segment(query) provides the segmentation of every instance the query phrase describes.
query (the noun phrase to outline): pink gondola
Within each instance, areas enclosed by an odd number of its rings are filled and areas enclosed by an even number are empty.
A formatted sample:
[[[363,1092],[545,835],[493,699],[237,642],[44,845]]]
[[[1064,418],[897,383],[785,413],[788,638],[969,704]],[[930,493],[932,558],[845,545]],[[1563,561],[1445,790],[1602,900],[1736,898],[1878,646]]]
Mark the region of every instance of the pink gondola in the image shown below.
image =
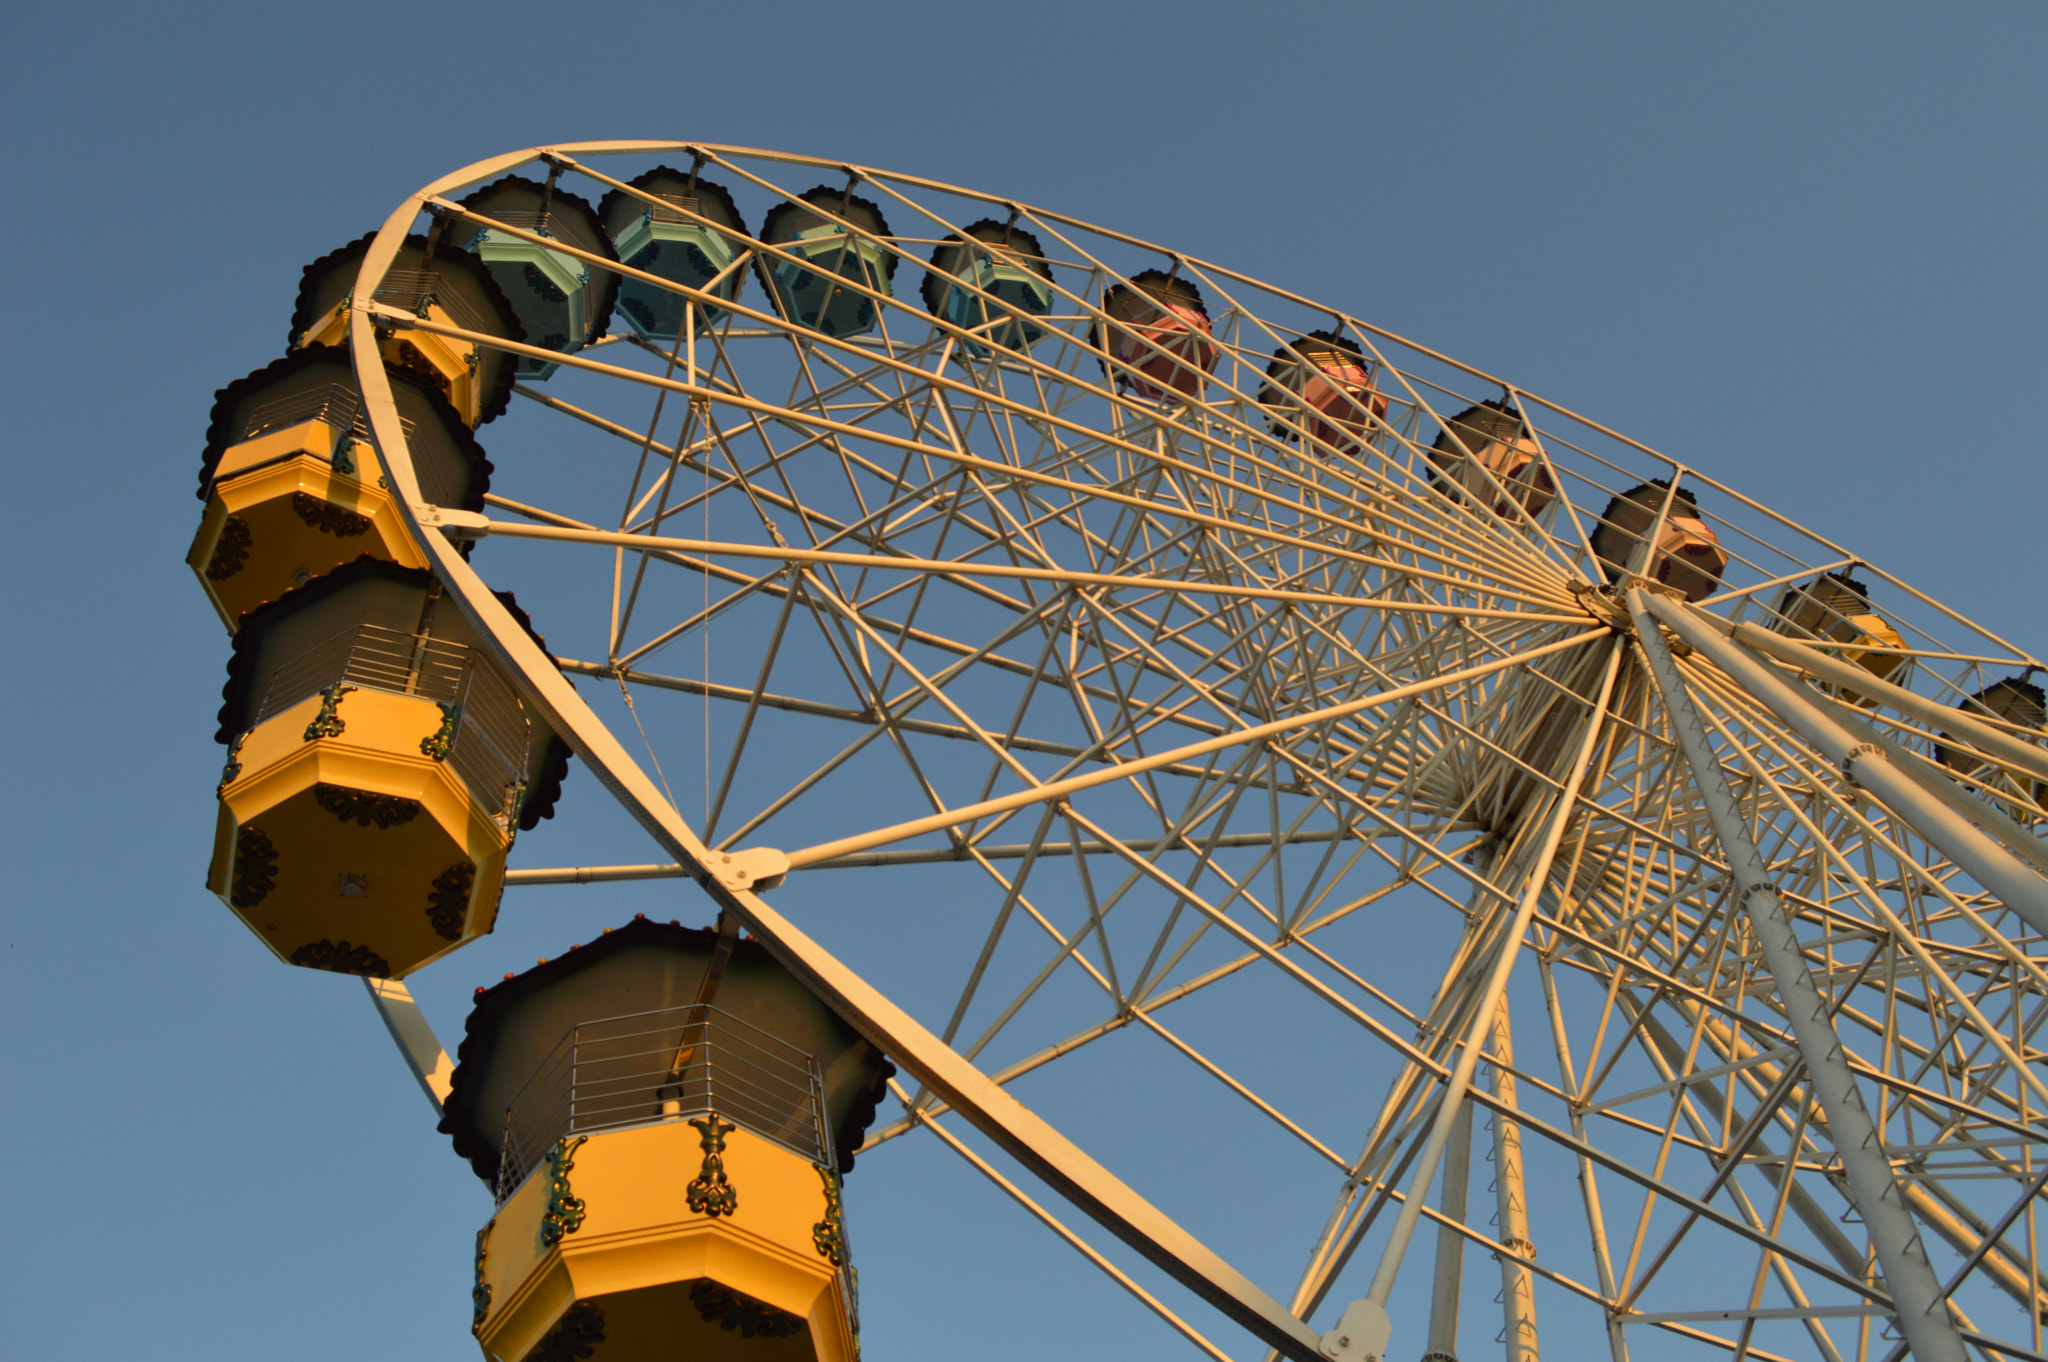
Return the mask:
[[[1201,396],[1221,352],[1211,337],[1211,323],[1197,285],[1150,269],[1106,291],[1101,308],[1110,320],[1095,327],[1095,343],[1104,353],[1104,374],[1137,398],[1162,401],[1170,395],[1183,399]]]
[[[1712,529],[1705,523],[1693,493],[1682,487],[1671,492],[1669,483],[1659,478],[1614,496],[1591,534],[1592,548],[1611,583],[1618,583],[1630,571],[1680,591],[1691,603],[1703,600],[1718,589],[1730,558]],[[1655,545],[1644,563],[1637,565],[1639,550],[1669,499]]]
[[[1378,391],[1371,367],[1357,344],[1333,332],[1316,331],[1276,350],[1258,399],[1272,414],[1268,429],[1291,439],[1299,427],[1310,441],[1325,447],[1313,451],[1326,458],[1329,447],[1350,454],[1368,444],[1376,421],[1385,417],[1389,399]]]

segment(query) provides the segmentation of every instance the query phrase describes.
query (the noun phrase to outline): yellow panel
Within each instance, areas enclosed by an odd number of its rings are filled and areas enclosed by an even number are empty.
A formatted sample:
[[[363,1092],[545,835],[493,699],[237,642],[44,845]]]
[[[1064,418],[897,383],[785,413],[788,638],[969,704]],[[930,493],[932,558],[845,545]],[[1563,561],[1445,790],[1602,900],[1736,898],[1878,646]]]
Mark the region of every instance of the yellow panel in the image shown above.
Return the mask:
[[[478,381],[478,351],[473,345],[420,330],[407,330],[401,335],[386,335],[381,342],[382,357],[389,363],[414,371],[440,387],[463,421],[473,428],[480,412],[482,393]],[[345,349],[348,345],[348,306],[346,300],[306,331],[299,340],[301,345],[325,345]],[[459,325],[437,304],[430,304],[426,317],[443,325]]]
[[[433,701],[366,690],[347,690],[326,717],[342,721],[340,733],[310,737],[326,698],[312,695],[253,729],[232,751],[209,885],[280,958],[297,963],[401,977],[490,929],[494,922],[510,838],[449,766],[421,753],[421,743],[440,728],[443,713]]]
[[[486,1307],[479,1315],[475,1330],[488,1356],[516,1362],[575,1304],[576,1297],[558,1251],[542,1241],[541,1229],[548,1207],[552,1181],[548,1164],[543,1164],[534,1176],[528,1178],[480,1233],[476,1267],[477,1293]]]
[[[1888,621],[1875,613],[1844,616],[1847,623],[1858,632],[1853,642],[1857,645],[1844,649],[1840,654],[1843,660],[1857,665],[1880,679],[1889,679],[1908,659],[1900,653],[1859,651],[1860,648],[1896,649],[1905,646],[1902,637]],[[1848,688],[1838,688],[1837,695],[1850,703],[1871,708],[1876,703]]]
[[[251,446],[274,446],[250,456],[262,465],[216,482],[187,560],[230,632],[238,629],[241,614],[365,554],[413,568],[426,567],[425,557],[408,533],[383,482],[382,470],[369,443],[354,443],[355,476],[336,473],[318,446],[334,433],[324,423],[312,422],[230,448],[222,463]],[[280,458],[275,449],[289,450],[299,445],[299,452]]]
[[[485,1229],[480,1278],[489,1291],[489,1309],[478,1331],[487,1354],[501,1362],[520,1362],[552,1328],[603,1328],[606,1362],[651,1362],[682,1357],[760,1362],[853,1362],[856,1353],[840,1272],[818,1249],[819,1231],[828,1214],[823,1176],[813,1163],[745,1130],[728,1130],[721,1159],[735,1202],[729,1215],[691,1208],[691,1184],[704,1175],[703,1131],[688,1120],[679,1119],[590,1136],[569,1146],[565,1195],[558,1195],[553,1163],[542,1163]],[[757,1337],[719,1327],[719,1319],[743,1317]]]
[[[218,485],[266,464],[306,453],[330,464],[337,444],[352,447],[348,457],[353,460],[352,446],[357,443],[352,433],[342,434],[324,420],[310,419],[230,445],[224,449],[213,473],[213,481]]]

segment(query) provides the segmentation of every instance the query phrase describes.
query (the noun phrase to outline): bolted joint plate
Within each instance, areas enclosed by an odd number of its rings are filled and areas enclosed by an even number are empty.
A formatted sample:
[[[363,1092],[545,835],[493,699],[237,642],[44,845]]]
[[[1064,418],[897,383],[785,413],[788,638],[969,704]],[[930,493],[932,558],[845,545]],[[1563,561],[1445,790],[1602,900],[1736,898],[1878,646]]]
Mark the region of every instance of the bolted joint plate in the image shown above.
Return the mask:
[[[1347,1307],[1336,1326],[1321,1336],[1320,1351],[1335,1362],[1384,1362],[1391,1338],[1392,1322],[1384,1307],[1369,1298],[1354,1301]]]
[[[1598,622],[1613,628],[1627,627],[1629,622],[1625,602],[1619,589],[1581,581],[1569,581],[1566,585],[1570,593],[1582,607]]]
[[[422,504],[414,509],[423,528],[439,529],[447,538],[454,541],[477,540],[488,536],[491,526],[490,520],[481,513]]]
[[[706,857],[705,866],[707,874],[729,890],[740,892],[759,892],[779,887],[791,869],[787,853],[773,848],[759,847],[732,853],[714,853]]]
[[[1856,764],[1862,759],[1888,762],[1889,758],[1882,748],[1873,743],[1864,742],[1854,745],[1845,754],[1840,764],[1840,769],[1844,783],[1853,789],[1861,790],[1865,787],[1856,775]]]

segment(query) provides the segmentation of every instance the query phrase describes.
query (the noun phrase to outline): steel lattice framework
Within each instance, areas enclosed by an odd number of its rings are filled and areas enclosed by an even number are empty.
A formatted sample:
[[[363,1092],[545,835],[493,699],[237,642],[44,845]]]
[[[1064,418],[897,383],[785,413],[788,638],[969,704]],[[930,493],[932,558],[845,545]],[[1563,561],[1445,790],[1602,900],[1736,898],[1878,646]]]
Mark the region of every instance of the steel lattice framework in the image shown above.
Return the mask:
[[[358,355],[382,332],[424,329],[561,363],[488,437],[500,471],[483,517],[433,507],[419,495],[381,367],[360,365],[372,432],[438,571],[582,759],[657,841],[651,864],[514,870],[510,885],[691,876],[888,1051],[908,1076],[871,1146],[928,1131],[1052,1220],[949,1127],[964,1120],[1273,1349],[1314,1357],[1310,1314],[1362,1295],[1388,1307],[1402,1350],[1454,1353],[1465,1269],[1499,1272],[1506,1356],[1536,1357],[1538,1331],[1648,1356],[2039,1357],[2048,1289],[2036,1243],[2048,990],[2048,853],[2033,835],[2048,758],[2023,728],[1955,714],[1964,697],[2039,662],[1870,564],[1695,470],[1502,380],[1243,274],[1010,200],[835,162],[711,145],[610,143],[526,151],[460,170],[399,205],[370,252],[352,302]],[[835,282],[876,309],[871,332],[837,337],[786,321],[754,271],[798,258],[749,237],[731,268],[755,278],[733,301],[652,281],[695,304],[673,345],[625,331],[566,357],[477,335],[376,296],[400,239],[428,216],[482,224],[460,193],[516,165],[595,197],[657,159],[717,181],[758,214],[818,183],[874,201],[891,230],[843,229],[901,262],[893,290]],[[1011,1097],[1056,1091],[1078,1055],[1140,1045],[1190,1066],[1236,1134],[1212,1144],[1138,1096],[1102,1091],[1088,1119],[1214,1176],[1264,1162],[1321,1189],[1325,1212],[1296,1227],[1306,1266],[1277,1303],[1232,1270],[1231,1220],[1204,1211],[1208,1248],[1176,1225],[1190,1204],[1146,1201]],[[979,218],[1026,230],[1043,246],[1052,300],[1027,348],[993,292],[979,326],[932,316],[913,282],[932,251]],[[1691,492],[1731,560],[1718,590],[1696,604],[1592,550],[1609,499],[1654,477]],[[1149,268],[1200,289],[1218,361],[1196,394],[1147,397],[1131,366],[1106,357],[1104,295]],[[1489,400],[1520,415],[1555,497],[1521,497],[1489,473],[1457,484],[1432,460],[1454,415]],[[1858,655],[1789,636],[1775,610],[1786,588],[1855,567],[1903,641]],[[1276,354],[1316,331],[1351,344],[1388,406],[1343,428],[1268,378]],[[942,901],[945,929],[916,940],[846,929],[865,904]],[[536,597],[560,673],[493,601],[485,582]],[[1068,1228],[1059,1229],[1204,1352],[1228,1354]],[[917,984],[888,995],[869,983],[910,952]],[[1493,1174],[1467,1193],[1475,1138]]]

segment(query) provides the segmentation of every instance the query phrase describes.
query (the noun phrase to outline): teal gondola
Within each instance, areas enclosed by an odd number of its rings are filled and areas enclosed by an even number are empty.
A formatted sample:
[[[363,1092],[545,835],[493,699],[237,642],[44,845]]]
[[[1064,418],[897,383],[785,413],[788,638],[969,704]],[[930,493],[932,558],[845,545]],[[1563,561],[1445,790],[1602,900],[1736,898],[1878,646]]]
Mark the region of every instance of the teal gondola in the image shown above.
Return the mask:
[[[619,285],[619,275],[565,252],[553,250],[505,230],[464,222],[467,238],[459,243],[480,257],[502,290],[525,329],[529,344],[566,354],[580,350],[607,333]],[[589,202],[558,187],[509,174],[464,198],[463,206],[506,227],[558,241],[589,254],[616,261],[616,253]],[[515,371],[519,378],[545,380],[560,366],[552,362],[524,356]]]
[[[872,238],[887,238],[891,231],[878,206],[865,198],[822,185],[802,193],[798,201],[780,204],[766,215],[759,240],[796,256],[797,260],[762,258],[762,279],[784,316],[799,325],[835,337],[862,336],[875,330],[880,318],[876,296],[893,297],[891,282],[899,258]]]
[[[744,274],[736,265],[749,241],[731,193],[721,185],[662,165],[630,180],[628,185],[662,201],[662,207],[615,188],[600,201],[598,215],[623,264],[685,287],[706,291],[729,302],[738,297]],[[673,342],[683,333],[689,298],[651,283],[626,277],[620,285],[618,307],[636,333],[647,340]],[[696,326],[707,329],[727,316],[725,308],[701,304]]]
[[[1052,275],[1035,234],[1012,225],[985,218],[947,237],[933,252],[920,294],[931,314],[1006,350],[1025,351],[1046,333],[1034,320],[1047,316],[1053,308]],[[991,345],[968,341],[967,348],[977,358],[987,358]]]

